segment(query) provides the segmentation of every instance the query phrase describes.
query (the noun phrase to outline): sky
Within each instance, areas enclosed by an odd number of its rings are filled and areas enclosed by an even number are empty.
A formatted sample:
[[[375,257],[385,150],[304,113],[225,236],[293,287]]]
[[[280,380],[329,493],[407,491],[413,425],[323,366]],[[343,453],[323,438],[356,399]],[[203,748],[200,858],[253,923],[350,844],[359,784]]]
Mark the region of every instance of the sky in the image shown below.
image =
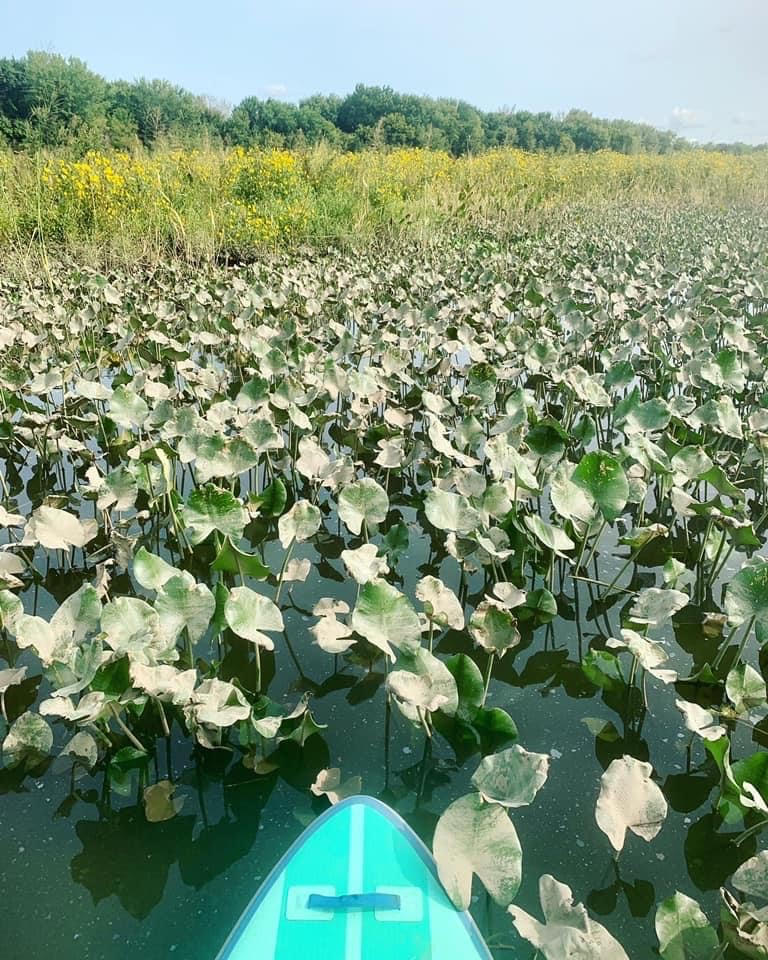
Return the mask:
[[[402,92],[461,98],[483,109],[512,108],[560,113],[574,107],[602,116],[644,121],[699,141],[768,142],[768,0],[447,0],[135,0],[117,5],[93,0],[0,0],[0,56],[20,56],[32,48],[78,57],[107,79],[161,78],[233,105],[249,95],[297,100],[314,93],[349,93],[357,83],[388,85]]]

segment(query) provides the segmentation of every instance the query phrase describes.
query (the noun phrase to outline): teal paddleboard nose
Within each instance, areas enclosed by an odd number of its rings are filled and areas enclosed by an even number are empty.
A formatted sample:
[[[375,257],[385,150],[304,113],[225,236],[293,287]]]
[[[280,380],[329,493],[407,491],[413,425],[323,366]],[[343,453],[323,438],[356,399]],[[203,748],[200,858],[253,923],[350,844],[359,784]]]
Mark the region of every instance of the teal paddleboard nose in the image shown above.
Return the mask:
[[[354,796],[322,813],[301,835],[274,868],[243,913],[220,952],[218,960],[426,960],[491,960],[491,955],[469,913],[455,909],[439,882],[435,862],[424,844],[398,814],[373,797]]]

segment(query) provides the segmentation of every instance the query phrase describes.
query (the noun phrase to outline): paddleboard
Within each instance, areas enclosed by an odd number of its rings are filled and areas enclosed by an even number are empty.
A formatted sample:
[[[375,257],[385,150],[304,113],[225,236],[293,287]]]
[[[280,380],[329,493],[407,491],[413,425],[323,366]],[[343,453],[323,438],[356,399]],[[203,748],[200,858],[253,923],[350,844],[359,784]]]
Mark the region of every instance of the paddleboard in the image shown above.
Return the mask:
[[[441,886],[432,855],[408,825],[391,809],[373,797],[353,796],[330,808],[311,824],[276,865],[242,915],[219,954],[217,960],[493,960],[470,914],[455,909]]]

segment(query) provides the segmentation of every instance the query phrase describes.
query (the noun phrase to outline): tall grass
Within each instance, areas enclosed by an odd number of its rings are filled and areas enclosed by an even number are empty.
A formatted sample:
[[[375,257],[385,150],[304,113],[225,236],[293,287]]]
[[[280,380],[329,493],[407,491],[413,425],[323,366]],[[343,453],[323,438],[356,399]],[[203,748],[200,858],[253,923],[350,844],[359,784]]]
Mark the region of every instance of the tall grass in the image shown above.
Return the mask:
[[[707,151],[630,156],[608,152],[592,154],[529,154],[510,148],[458,159],[441,152],[415,149],[342,153],[320,146],[299,152],[276,150],[159,150],[152,153],[92,153],[75,160],[62,153],[15,154],[0,151],[0,247],[8,252],[63,251],[97,262],[155,260],[174,255],[193,261],[254,255],[264,248],[320,239],[338,241],[404,237],[426,240],[450,231],[506,230],[539,212],[584,201],[674,205],[761,206],[768,205],[768,154],[759,153],[736,156]]]

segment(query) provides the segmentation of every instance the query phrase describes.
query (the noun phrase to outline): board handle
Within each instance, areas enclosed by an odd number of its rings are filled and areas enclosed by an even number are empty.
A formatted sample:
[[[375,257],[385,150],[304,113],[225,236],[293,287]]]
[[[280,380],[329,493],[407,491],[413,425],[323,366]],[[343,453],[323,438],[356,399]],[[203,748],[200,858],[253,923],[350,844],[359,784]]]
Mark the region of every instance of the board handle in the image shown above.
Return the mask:
[[[329,896],[316,893],[311,893],[306,904],[309,909],[329,910],[370,909],[379,911],[386,910],[399,910],[401,905],[400,897],[396,894],[378,893],[370,893],[348,894],[336,896]]]

